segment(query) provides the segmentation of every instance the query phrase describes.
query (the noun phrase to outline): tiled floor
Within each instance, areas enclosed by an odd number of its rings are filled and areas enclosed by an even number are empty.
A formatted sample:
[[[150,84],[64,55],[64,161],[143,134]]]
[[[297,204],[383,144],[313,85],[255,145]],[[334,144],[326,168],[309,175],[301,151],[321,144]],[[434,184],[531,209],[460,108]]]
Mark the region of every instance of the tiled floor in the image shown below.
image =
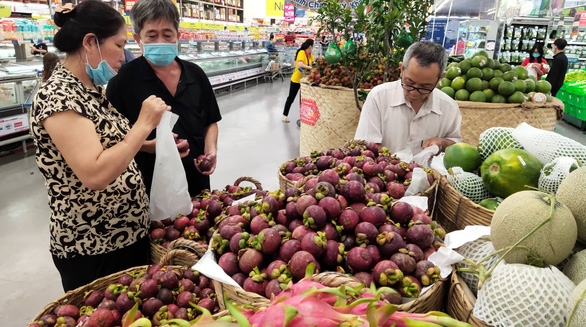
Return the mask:
[[[18,153],[0,158],[0,258],[2,262],[0,266],[0,319],[2,326],[24,326],[46,305],[63,294],[58,273],[54,267],[48,249],[48,222],[49,212],[43,179],[38,170],[34,158],[34,152],[30,149],[27,154]],[[288,91],[289,82],[274,81],[274,83],[262,84],[217,97],[224,118],[220,123],[218,166],[212,178],[212,188],[222,188],[242,176],[251,176],[260,180],[265,189],[273,190],[278,188],[277,169],[281,163],[298,155],[299,141],[299,129],[295,122],[300,116],[294,109],[290,115],[291,123],[285,124],[281,122],[282,107]],[[566,123],[560,123],[555,130],[586,145],[586,135]]]

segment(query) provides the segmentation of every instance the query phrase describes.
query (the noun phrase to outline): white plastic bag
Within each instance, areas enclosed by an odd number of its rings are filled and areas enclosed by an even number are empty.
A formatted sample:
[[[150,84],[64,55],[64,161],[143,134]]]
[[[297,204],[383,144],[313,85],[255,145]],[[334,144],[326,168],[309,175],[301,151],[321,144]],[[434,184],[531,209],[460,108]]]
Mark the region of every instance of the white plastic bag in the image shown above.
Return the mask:
[[[411,183],[407,189],[405,193],[406,196],[416,195],[430,188],[429,182],[427,178],[427,174],[421,167],[416,167],[413,172]]]
[[[394,156],[398,157],[401,161],[408,162],[414,162],[424,167],[429,168],[432,157],[439,152],[439,148],[436,144],[425,149],[421,149],[420,145],[416,145],[415,143],[409,143],[406,148],[394,154]]]
[[[177,115],[170,112],[165,112],[156,130],[156,157],[150,196],[150,214],[151,220],[162,220],[170,217],[173,218],[181,214],[186,215],[191,213],[193,205],[188,190],[186,175],[173,136],[172,129],[178,119]]]

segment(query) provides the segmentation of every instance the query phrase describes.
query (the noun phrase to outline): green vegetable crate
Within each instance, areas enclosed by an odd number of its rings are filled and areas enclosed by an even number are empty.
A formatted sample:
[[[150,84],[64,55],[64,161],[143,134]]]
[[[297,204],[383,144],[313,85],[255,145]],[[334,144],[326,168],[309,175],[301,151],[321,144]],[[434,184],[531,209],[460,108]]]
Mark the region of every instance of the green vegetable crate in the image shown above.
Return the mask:
[[[565,107],[564,112],[564,120],[573,125],[583,130],[586,129],[586,82],[581,81],[577,82],[570,82],[564,83],[562,87],[555,96],[563,102]]]

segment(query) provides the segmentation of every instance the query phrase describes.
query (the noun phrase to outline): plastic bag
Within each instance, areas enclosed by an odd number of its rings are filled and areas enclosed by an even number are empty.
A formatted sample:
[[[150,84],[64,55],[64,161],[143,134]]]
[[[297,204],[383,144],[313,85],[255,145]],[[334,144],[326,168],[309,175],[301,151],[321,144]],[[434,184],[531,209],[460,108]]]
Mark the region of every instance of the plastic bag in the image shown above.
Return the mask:
[[[491,277],[487,279],[479,293],[474,309],[474,315],[489,325],[497,327],[555,326],[564,327],[566,320],[566,311],[570,294],[575,287],[573,282],[555,267],[541,268],[520,264],[500,264],[495,269]]]
[[[150,214],[151,220],[162,220],[170,217],[173,218],[181,214],[186,215],[191,213],[193,205],[188,190],[188,186],[185,171],[175,144],[172,129],[178,119],[177,115],[170,112],[165,112],[156,130],[156,156],[150,196]]]
[[[559,186],[563,180],[569,173],[578,168],[578,162],[573,158],[561,157],[554,159],[551,163],[547,164],[542,168],[538,183],[538,186],[541,190],[553,193],[556,193]]]
[[[528,152],[538,158],[544,164],[550,163],[555,159],[559,157],[568,157],[578,159],[582,164],[586,164],[586,146],[579,143],[571,139],[556,133],[535,128],[526,123],[522,123],[513,130],[512,135],[524,148]]]
[[[413,170],[413,175],[411,181],[411,183],[405,193],[406,196],[409,196],[421,193],[430,188],[429,182],[427,178],[427,173],[421,168],[418,167]]]
[[[335,43],[331,43],[329,47],[326,51],[324,56],[326,61],[330,64],[334,64],[338,63],[341,59],[342,55],[339,48],[338,47]]]
[[[414,162],[424,167],[429,168],[433,156],[439,152],[439,146],[435,145],[422,149],[419,145],[415,146],[415,143],[409,143],[406,148],[392,155],[398,157],[401,161],[408,162]]]
[[[341,49],[342,55],[345,57],[351,56],[355,54],[356,52],[356,46],[353,40],[351,39],[343,45]]]

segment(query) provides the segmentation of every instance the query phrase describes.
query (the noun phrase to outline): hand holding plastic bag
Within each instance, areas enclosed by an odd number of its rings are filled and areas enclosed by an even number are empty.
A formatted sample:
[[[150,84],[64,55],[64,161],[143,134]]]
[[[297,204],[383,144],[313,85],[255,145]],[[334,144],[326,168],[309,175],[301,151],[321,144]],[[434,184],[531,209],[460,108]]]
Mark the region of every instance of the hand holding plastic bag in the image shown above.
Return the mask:
[[[150,214],[151,220],[162,220],[171,217],[175,217],[182,214],[186,215],[191,213],[193,207],[189,193],[186,176],[173,136],[172,129],[178,119],[177,115],[170,112],[165,112],[157,128],[156,151],[156,157],[150,196]]]

